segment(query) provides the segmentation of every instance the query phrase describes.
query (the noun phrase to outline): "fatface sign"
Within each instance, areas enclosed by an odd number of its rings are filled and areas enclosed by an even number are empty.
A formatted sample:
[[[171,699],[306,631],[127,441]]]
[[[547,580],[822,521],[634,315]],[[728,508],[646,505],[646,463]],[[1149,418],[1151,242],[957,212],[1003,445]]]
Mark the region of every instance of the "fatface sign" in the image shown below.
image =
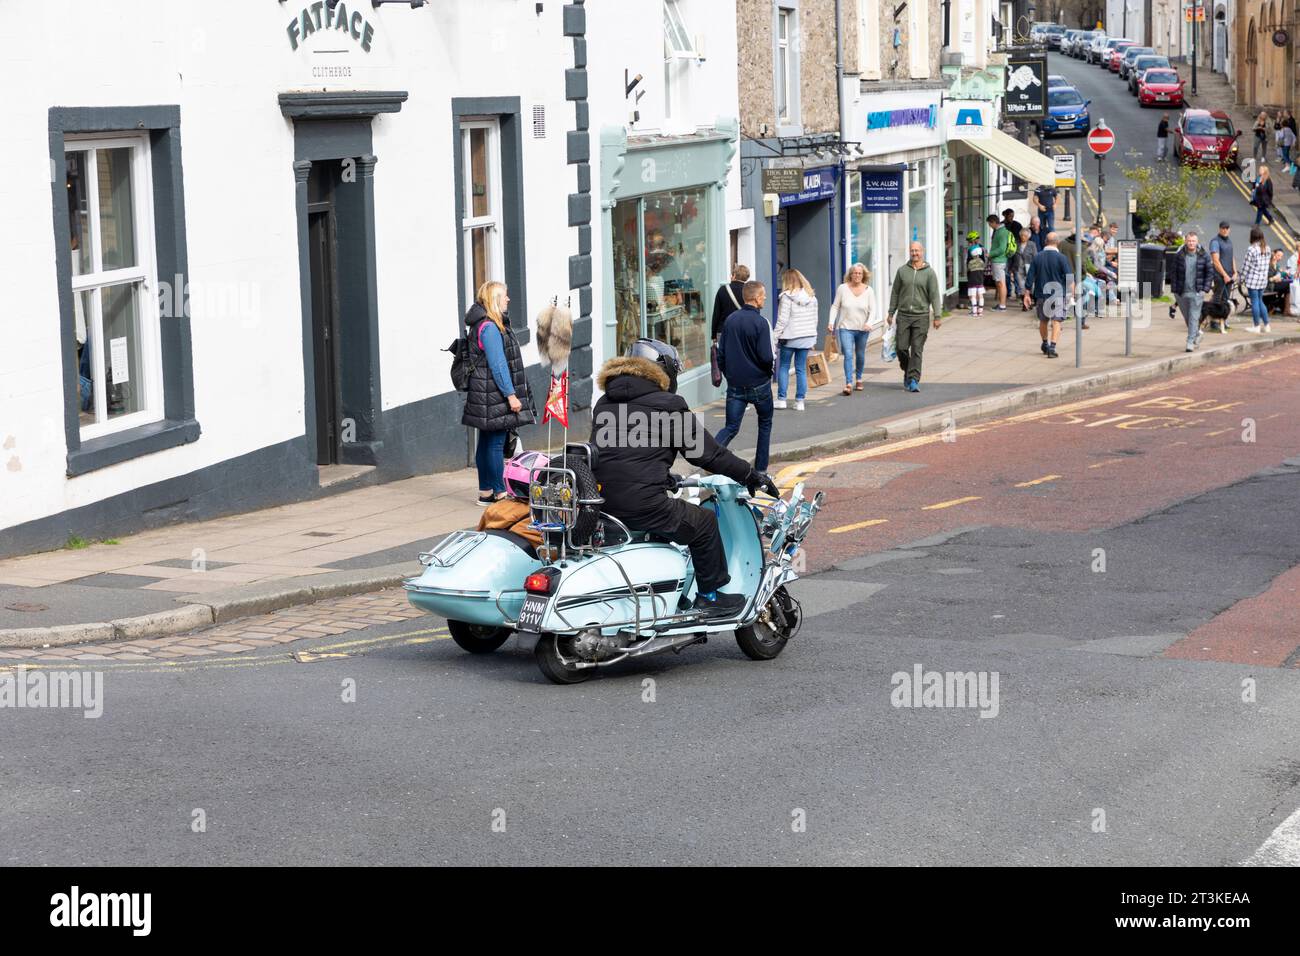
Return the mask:
[[[323,0],[317,0],[301,9],[300,14],[292,19],[285,29],[292,49],[297,50],[303,41],[317,32],[328,31],[332,37],[342,34],[359,44],[362,50],[369,54],[374,36],[374,28],[359,11],[351,11],[342,0],[332,7]]]

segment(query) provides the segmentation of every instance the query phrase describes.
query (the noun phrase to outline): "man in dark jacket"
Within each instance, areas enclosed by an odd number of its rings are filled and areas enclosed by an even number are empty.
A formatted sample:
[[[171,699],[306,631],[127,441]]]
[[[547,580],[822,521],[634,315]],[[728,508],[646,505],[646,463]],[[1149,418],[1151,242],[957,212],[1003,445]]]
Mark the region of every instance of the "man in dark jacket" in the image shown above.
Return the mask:
[[[765,300],[765,288],[761,282],[749,281],[743,287],[744,307],[728,316],[719,339],[718,356],[720,367],[727,381],[726,422],[715,438],[725,448],[739,431],[747,405],[754,405],[758,418],[758,435],[753,468],[763,472],[767,469],[774,410],[771,388],[773,362],[772,327],[760,312]]]
[[[727,318],[733,313],[743,307],[743,289],[750,276],[750,270],[742,264],[737,264],[732,271],[730,282],[720,287],[715,295],[711,325],[711,338],[716,342],[722,332]]]
[[[1185,319],[1188,334],[1185,351],[1192,352],[1203,336],[1200,326],[1201,313],[1206,294],[1213,288],[1213,271],[1209,255],[1199,245],[1199,238],[1196,232],[1188,231],[1182,250],[1171,258],[1175,264],[1168,274],[1171,290]]]
[[[773,481],[718,444],[675,390],[680,363],[674,347],[650,339],[638,339],[626,356],[607,360],[596,379],[604,393],[594,406],[591,442],[598,450],[594,471],[604,502],[604,510],[635,530],[655,532],[690,548],[698,592],[694,607],[710,615],[729,615],[742,609],[747,599],[744,595],[719,593],[730,579],[716,514],[710,509],[667,496],[673,486],[670,471],[679,454],[704,471],[721,474],[745,485],[753,495],[759,488],[774,497],[780,494]]]
[[[1067,310],[1068,296],[1073,287],[1073,275],[1069,261],[1059,250],[1059,235],[1051,231],[1047,236],[1045,248],[1033,259],[1026,281],[1027,288],[1024,293],[1024,305],[1036,304],[1042,341],[1041,352],[1049,358],[1058,358],[1057,346],[1060,336],[1062,318]]]

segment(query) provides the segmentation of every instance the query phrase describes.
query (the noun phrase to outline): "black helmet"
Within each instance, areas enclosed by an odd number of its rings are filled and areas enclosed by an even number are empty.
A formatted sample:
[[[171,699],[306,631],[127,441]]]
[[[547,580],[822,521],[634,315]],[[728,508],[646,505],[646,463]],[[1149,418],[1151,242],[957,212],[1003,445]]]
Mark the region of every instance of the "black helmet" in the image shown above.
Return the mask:
[[[669,344],[649,338],[638,338],[629,349],[628,356],[646,359],[656,363],[665,371],[669,379],[669,392],[676,392],[678,373],[683,369],[677,350]]]

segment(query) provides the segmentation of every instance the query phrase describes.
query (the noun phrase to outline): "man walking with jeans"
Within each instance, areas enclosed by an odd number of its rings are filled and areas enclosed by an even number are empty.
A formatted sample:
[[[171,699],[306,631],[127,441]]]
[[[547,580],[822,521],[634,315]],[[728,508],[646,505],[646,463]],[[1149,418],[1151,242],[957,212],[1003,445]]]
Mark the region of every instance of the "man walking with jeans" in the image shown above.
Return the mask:
[[[766,293],[764,285],[757,281],[747,281],[742,288],[743,307],[729,315],[724,322],[718,344],[718,362],[727,382],[725,426],[716,435],[717,442],[725,448],[740,430],[746,407],[753,404],[758,416],[758,436],[753,467],[760,472],[767,470],[774,409],[771,387],[773,371],[772,326],[759,312],[765,303]]]
[[[1220,332],[1227,332],[1230,328],[1228,316],[1231,312],[1231,291],[1238,278],[1235,266],[1233,245],[1230,236],[1230,224],[1226,219],[1219,222],[1219,230],[1217,236],[1211,240],[1209,247],[1213,275],[1215,299],[1228,305],[1228,311],[1220,326]]]
[[[1192,352],[1203,337],[1200,327],[1200,317],[1205,295],[1213,288],[1213,271],[1209,255],[1200,247],[1197,232],[1188,231],[1182,250],[1174,257],[1175,264],[1169,275],[1171,290],[1185,319],[1187,330],[1186,352]]]
[[[898,269],[893,282],[888,309],[887,324],[893,327],[897,319],[896,346],[897,356],[904,375],[904,388],[911,392],[919,392],[923,351],[932,315],[934,329],[940,329],[942,304],[936,273],[924,260],[924,251],[921,243],[913,241],[909,247],[909,262]]]
[[[1046,246],[1034,259],[1029,272],[1023,303],[1028,306],[1032,299],[1036,306],[1042,342],[1041,352],[1049,358],[1058,358],[1057,346],[1060,336],[1062,319],[1067,309],[1068,295],[1073,285],[1073,274],[1069,260],[1058,250],[1059,238],[1058,233],[1052,232],[1047,235]]]

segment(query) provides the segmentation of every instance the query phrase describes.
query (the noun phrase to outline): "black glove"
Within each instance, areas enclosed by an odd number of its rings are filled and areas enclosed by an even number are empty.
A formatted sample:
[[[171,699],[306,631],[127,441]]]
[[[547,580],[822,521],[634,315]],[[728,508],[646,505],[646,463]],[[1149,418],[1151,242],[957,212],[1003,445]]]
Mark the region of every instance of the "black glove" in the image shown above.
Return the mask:
[[[780,491],[771,477],[763,472],[752,469],[745,481],[745,485],[750,494],[754,495],[758,490],[762,490],[771,497],[776,498],[780,497]]]

